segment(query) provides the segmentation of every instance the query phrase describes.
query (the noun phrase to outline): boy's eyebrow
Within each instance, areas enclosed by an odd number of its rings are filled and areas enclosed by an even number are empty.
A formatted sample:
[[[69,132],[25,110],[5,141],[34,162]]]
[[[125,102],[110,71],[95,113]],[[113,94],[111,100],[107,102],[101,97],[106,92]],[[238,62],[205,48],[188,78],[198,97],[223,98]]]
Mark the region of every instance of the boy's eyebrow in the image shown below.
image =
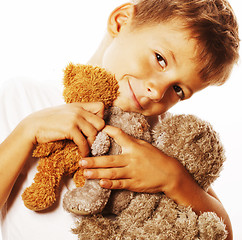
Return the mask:
[[[170,50],[168,50],[170,54],[171,55],[173,60],[176,65],[177,65],[177,60],[176,62],[175,54]]]

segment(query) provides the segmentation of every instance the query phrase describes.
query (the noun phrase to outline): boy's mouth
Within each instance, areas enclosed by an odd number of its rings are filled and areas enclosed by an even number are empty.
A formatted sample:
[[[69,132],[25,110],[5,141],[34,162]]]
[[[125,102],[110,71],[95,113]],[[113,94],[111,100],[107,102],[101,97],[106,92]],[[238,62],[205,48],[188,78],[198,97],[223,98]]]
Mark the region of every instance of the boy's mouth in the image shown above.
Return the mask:
[[[130,82],[128,80],[129,90],[130,88],[131,97],[135,105],[138,109],[143,109],[136,97],[131,86]]]

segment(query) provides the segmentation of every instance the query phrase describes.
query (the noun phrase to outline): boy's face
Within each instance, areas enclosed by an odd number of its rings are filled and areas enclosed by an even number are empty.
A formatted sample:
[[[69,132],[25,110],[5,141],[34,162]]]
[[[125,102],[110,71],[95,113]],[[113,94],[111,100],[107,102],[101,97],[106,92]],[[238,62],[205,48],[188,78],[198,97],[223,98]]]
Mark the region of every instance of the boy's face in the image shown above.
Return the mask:
[[[196,68],[198,67],[195,61],[195,40],[189,39],[189,33],[178,28],[178,22],[174,21],[166,23],[162,23],[150,26],[146,26],[136,29],[132,29],[129,23],[122,25],[117,35],[113,38],[111,43],[104,53],[102,66],[114,73],[119,83],[119,90],[120,94],[113,104],[118,106],[127,111],[139,112],[147,116],[158,115],[166,111],[180,100],[188,99],[196,92],[206,87],[199,78]]]

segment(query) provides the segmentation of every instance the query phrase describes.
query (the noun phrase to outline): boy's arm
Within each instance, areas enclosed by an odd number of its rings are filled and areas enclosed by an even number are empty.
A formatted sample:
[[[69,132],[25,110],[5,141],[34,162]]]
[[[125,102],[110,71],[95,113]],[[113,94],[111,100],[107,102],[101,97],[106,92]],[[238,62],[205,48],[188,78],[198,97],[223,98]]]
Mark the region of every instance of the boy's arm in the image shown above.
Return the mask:
[[[228,215],[223,206],[211,188],[206,193],[195,181],[180,162],[173,158],[169,157],[150,144],[143,141],[135,139],[125,134],[119,129],[107,125],[103,130],[110,136],[122,147],[122,155],[112,156],[106,156],[91,158],[86,158],[80,162],[85,169],[84,174],[88,179],[100,179],[100,185],[105,188],[116,189],[126,189],[137,192],[148,192],[152,193],[159,192],[163,192],[169,197],[177,202],[178,204],[186,206],[191,206],[196,213],[198,214],[209,211],[215,212],[219,217],[223,219],[229,233],[228,239],[232,240],[232,227]]]
[[[180,172],[179,176],[174,186],[169,189],[165,192],[168,196],[177,202],[178,204],[186,206],[192,206],[193,210],[198,214],[205,212],[215,212],[219,217],[223,219],[224,223],[225,223],[228,234],[227,240],[233,240],[232,227],[231,222],[227,213],[219,199],[211,187],[209,188],[207,192],[202,189],[193,179],[189,173],[185,169],[181,169],[177,171]]]
[[[25,128],[19,125],[5,140],[0,146],[0,182],[1,180],[0,189],[0,209],[2,208],[9,195],[14,184],[26,160],[29,156],[32,150],[33,146],[32,139],[29,138]]]
[[[103,117],[104,107],[102,103],[73,103],[43,110],[30,115],[22,121],[19,124],[5,140],[0,145],[0,208],[2,208],[7,199],[18,176],[22,168],[32,151],[34,144],[39,143],[43,143],[58,140],[67,139],[71,139],[78,145],[83,156],[89,155],[89,144],[91,144],[94,139],[97,132],[103,128],[105,123],[102,118]]]

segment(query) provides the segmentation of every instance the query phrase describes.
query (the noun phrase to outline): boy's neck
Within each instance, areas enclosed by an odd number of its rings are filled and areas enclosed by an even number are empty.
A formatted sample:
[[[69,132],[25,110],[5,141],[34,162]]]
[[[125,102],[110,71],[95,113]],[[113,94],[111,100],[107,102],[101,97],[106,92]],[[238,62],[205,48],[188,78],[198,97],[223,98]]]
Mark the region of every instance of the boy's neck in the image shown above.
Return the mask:
[[[102,67],[103,57],[106,50],[112,40],[109,34],[106,34],[100,44],[97,49],[93,55],[87,63],[88,64],[96,66],[98,66]]]

